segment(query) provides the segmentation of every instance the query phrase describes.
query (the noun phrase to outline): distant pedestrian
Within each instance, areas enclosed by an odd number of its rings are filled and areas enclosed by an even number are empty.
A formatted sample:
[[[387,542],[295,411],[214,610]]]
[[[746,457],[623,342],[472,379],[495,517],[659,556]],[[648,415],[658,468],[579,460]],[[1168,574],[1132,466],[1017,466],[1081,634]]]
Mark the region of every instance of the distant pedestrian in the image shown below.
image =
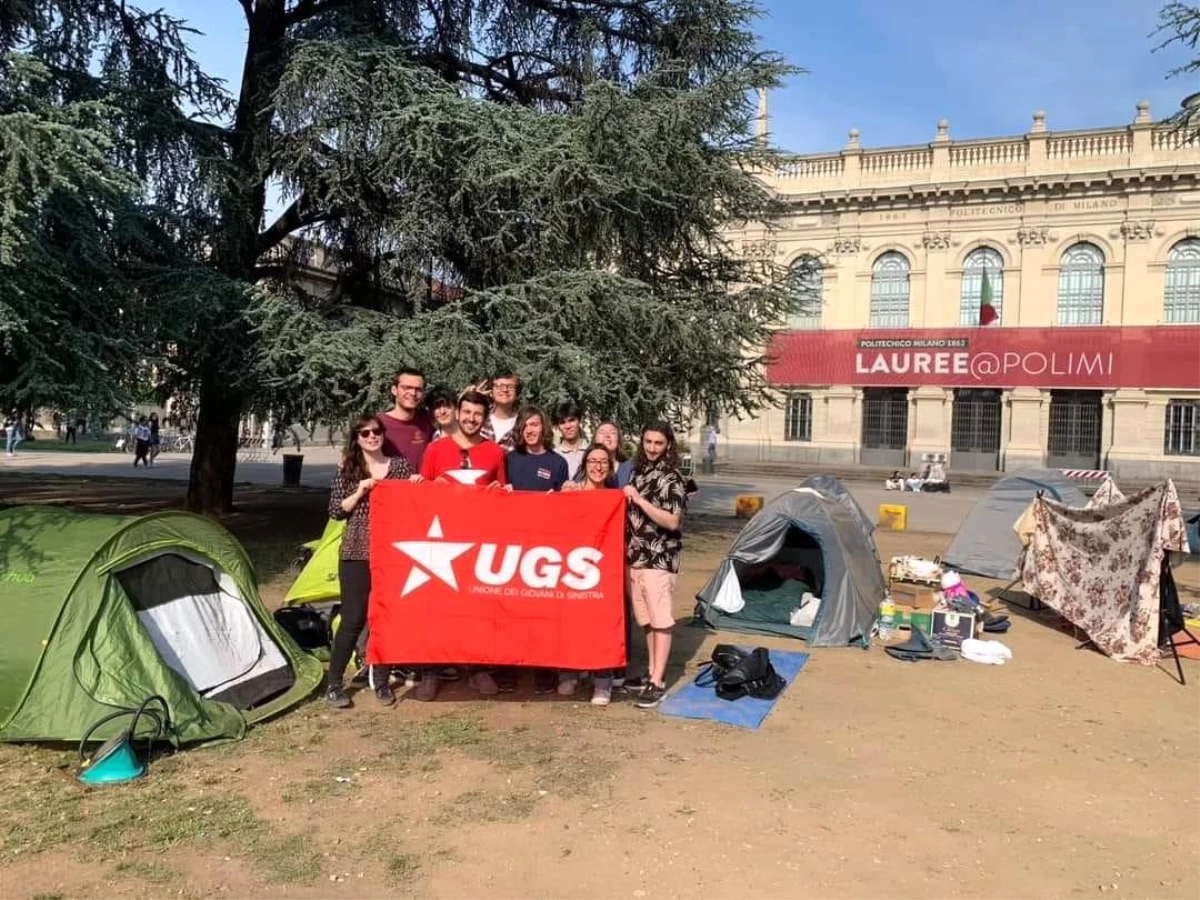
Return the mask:
[[[17,410],[13,410],[5,419],[6,445],[6,456],[11,457],[15,456],[17,446],[23,439],[23,434],[21,430],[19,414]]]
[[[707,438],[706,451],[710,472],[715,466],[717,455],[719,429],[716,425],[711,426]]]
[[[152,466],[160,452],[161,448],[160,423],[156,413],[151,413],[149,417],[148,427],[150,432],[149,445],[149,460],[148,464]]]
[[[135,456],[133,464],[135,469],[140,461],[145,469],[150,465],[148,457],[150,446],[151,432],[146,416],[140,416],[134,428]]]
[[[77,444],[77,424],[75,419],[71,418],[67,420],[64,443],[71,444]]]

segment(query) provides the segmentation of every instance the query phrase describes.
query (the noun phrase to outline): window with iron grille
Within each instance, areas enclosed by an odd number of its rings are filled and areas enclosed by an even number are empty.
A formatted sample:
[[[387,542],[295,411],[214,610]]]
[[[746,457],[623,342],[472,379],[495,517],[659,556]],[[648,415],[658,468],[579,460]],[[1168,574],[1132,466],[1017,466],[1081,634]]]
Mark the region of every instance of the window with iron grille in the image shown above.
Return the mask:
[[[1059,273],[1058,296],[1058,325],[1093,325],[1102,323],[1104,283],[1104,256],[1102,251],[1093,244],[1082,242],[1069,247],[1062,256]]]
[[[1095,391],[1056,390],[1051,392],[1047,449],[1050,456],[1092,455],[1098,454],[1101,439],[1102,410],[1100,393]]]
[[[1169,323],[1200,323],[1200,238],[1185,238],[1174,245],[1168,255],[1164,304],[1164,322]]]
[[[890,328],[903,328],[909,326],[910,268],[907,258],[896,251],[888,251],[879,256],[873,265],[871,287],[869,327]]]
[[[821,328],[822,320],[823,290],[823,274],[821,264],[815,257],[807,255],[798,259],[790,269],[792,303],[787,322],[787,328],[795,330],[816,330]]]
[[[862,412],[862,444],[864,448],[901,450],[907,447],[908,421],[908,388],[864,388]]]
[[[960,298],[960,324],[967,326],[980,326],[980,315],[983,298],[983,283],[985,270],[991,294],[991,303],[995,310],[997,317],[993,324],[999,326],[1002,320],[1003,280],[1003,259],[997,251],[989,247],[980,247],[969,254],[964,262]]]
[[[807,442],[812,441],[812,398],[810,394],[790,394],[787,398],[785,407],[784,440]]]
[[[1191,400],[1171,399],[1166,410],[1164,444],[1164,454],[1176,456],[1200,456],[1200,400]]]

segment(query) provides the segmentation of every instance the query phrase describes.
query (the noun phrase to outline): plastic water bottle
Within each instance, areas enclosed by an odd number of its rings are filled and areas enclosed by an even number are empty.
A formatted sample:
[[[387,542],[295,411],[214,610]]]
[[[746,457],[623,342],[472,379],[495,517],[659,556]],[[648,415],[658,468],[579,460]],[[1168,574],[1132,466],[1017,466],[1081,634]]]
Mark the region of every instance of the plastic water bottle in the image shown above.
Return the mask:
[[[878,632],[880,639],[885,640],[889,639],[895,634],[895,607],[890,597],[887,597],[880,605],[880,616],[878,626]]]

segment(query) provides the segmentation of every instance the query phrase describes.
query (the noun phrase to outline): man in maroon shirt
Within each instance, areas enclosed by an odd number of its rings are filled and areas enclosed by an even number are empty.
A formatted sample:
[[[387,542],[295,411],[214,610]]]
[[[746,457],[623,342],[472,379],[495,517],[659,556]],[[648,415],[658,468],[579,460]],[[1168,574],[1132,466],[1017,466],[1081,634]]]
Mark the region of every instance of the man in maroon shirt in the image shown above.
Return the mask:
[[[403,456],[412,472],[419,473],[426,448],[432,439],[433,425],[423,406],[426,383],[425,375],[417,369],[407,367],[400,370],[390,390],[395,403],[392,409],[381,414],[380,418],[385,428],[383,451],[389,457]]]

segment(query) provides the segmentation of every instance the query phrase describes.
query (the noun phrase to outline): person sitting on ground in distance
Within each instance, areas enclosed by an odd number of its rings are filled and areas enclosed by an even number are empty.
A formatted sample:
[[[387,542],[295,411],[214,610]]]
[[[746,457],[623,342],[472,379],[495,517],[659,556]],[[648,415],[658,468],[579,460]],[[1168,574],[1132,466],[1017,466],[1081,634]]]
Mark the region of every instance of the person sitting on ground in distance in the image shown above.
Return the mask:
[[[895,490],[900,491],[904,489],[905,484],[905,480],[901,474],[897,471],[893,471],[892,475],[885,481],[885,490]]]
[[[922,480],[916,472],[910,472],[908,477],[905,481],[905,490],[913,492],[920,492],[922,487]]]

